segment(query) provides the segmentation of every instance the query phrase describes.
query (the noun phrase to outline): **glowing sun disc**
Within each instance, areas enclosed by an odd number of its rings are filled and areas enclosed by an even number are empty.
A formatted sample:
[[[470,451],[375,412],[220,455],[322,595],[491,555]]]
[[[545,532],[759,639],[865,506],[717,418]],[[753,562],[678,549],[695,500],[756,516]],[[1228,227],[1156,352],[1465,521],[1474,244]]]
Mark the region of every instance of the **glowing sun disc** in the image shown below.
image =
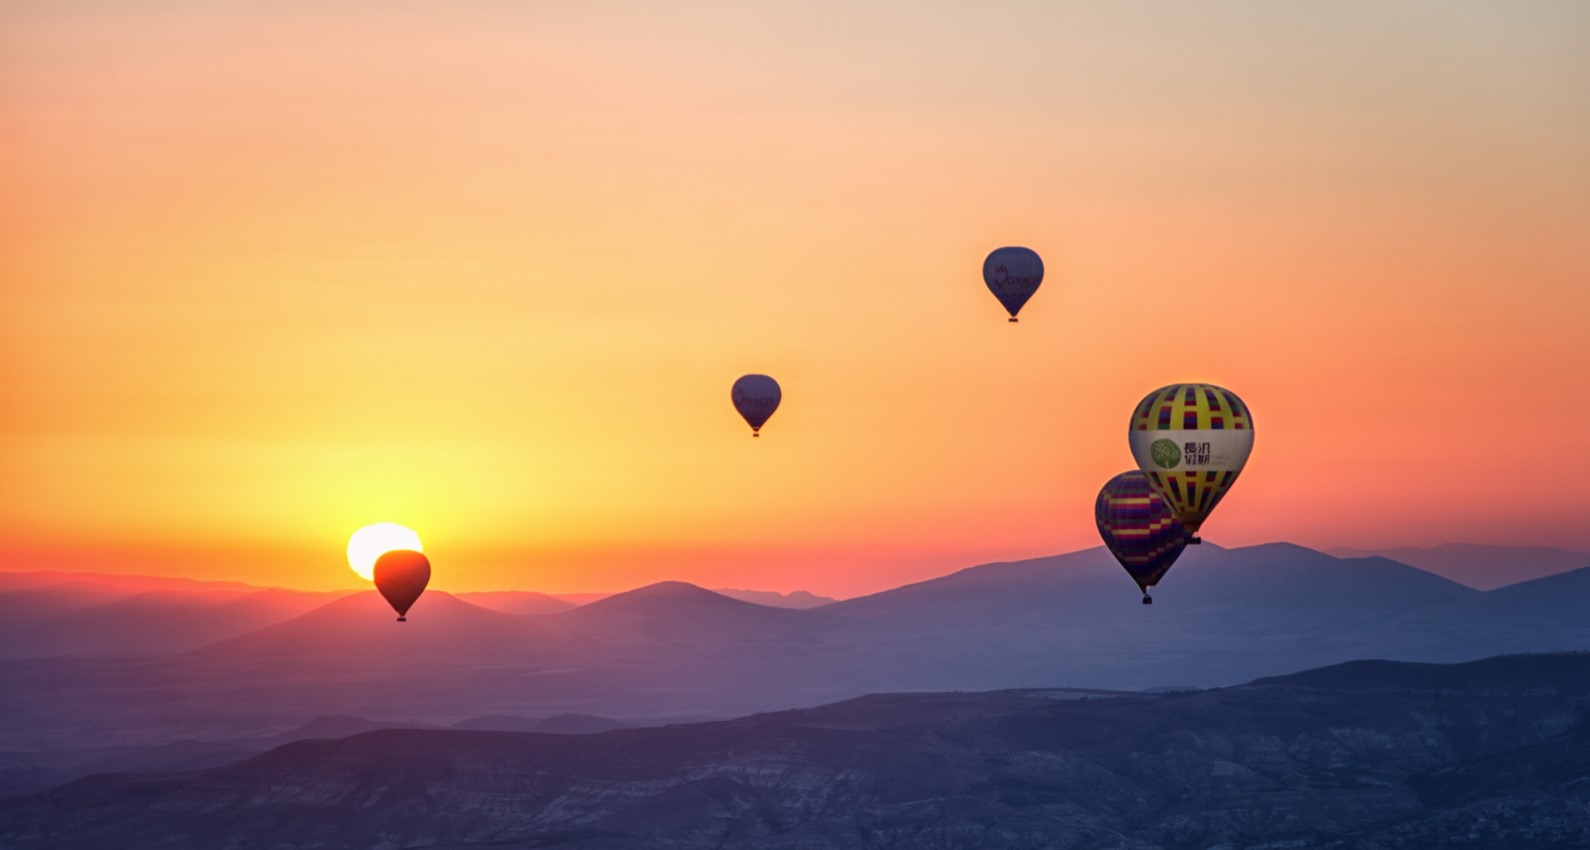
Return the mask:
[[[360,528],[351,535],[347,550],[349,564],[353,571],[366,580],[371,580],[374,565],[381,555],[394,550],[422,551],[420,539],[416,532],[404,526],[393,523],[378,523]]]

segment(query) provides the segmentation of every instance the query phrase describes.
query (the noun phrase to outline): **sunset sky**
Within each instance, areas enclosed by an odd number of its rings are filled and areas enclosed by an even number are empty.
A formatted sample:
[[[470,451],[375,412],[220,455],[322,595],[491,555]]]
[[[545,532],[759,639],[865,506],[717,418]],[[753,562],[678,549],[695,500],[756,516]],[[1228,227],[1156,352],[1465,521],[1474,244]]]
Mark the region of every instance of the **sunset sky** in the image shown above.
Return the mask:
[[[443,590],[613,591],[660,579],[853,596],[967,566],[1097,546],[1091,506],[1101,484],[1130,466],[1126,420],[1144,394],[1173,381],[1213,381],[1241,395],[1257,424],[1252,460],[1203,533],[1222,546],[1284,540],[1322,548],[1485,542],[1590,548],[1590,434],[1590,27],[1590,3],[749,3],[284,2],[23,0],[0,9],[0,549],[4,569],[76,569],[189,576],[311,588],[355,586],[342,551],[355,527],[390,520],[419,530]],[[1014,326],[981,282],[983,256],[1002,244],[1034,247],[1049,274]],[[747,371],[776,376],[785,401],[757,440],[729,406],[729,385]]]

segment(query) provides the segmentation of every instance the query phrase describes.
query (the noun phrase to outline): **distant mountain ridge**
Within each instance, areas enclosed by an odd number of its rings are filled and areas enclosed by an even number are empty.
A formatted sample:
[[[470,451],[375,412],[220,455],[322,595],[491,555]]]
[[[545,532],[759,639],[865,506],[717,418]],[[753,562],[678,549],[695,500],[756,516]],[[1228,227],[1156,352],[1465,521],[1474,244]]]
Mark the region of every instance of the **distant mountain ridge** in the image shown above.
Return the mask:
[[[100,655],[112,656],[155,655],[188,651],[294,618],[333,601],[362,591],[311,591],[255,586],[233,581],[207,581],[170,577],[49,571],[0,572],[0,659]],[[531,616],[558,613],[577,607],[575,603],[556,596],[532,591],[492,591],[455,594],[460,601],[502,613]],[[782,608],[809,608],[831,601],[802,591],[786,594],[758,591],[734,591],[738,598]]]
[[[159,590],[238,591],[281,589],[224,580],[204,580],[181,577],[155,576],[132,574],[82,572],[54,570],[24,570],[20,571],[0,571],[0,592],[46,586],[56,586],[75,583],[90,584],[112,589],[124,596]]]
[[[1459,666],[1356,662],[1209,691],[1086,699],[1051,691],[877,694],[814,708],[756,715],[729,721],[574,735],[426,730],[374,731],[337,740],[305,740],[227,766],[185,774],[92,776],[39,795],[0,801],[0,846],[59,850],[295,846],[334,847],[558,847],[580,850],[767,848],[771,850],[998,850],[1111,847],[1520,847],[1561,850],[1589,845],[1590,653],[1488,659]]]
[[[402,624],[374,592],[348,595],[292,618],[176,655],[0,661],[0,752],[39,753],[141,746],[151,741],[255,739],[321,716],[399,717],[440,727],[483,716],[595,715],[644,724],[668,718],[730,715],[822,704],[873,692],[1079,687],[1125,690],[1226,685],[1297,669],[1371,657],[1444,664],[1495,654],[1590,648],[1590,572],[1570,572],[1484,593],[1383,557],[1341,559],[1287,543],[1229,549],[1209,543],[1191,548],[1155,591],[1156,605],[1142,606],[1130,580],[1104,549],[973,567],[935,579],[806,610],[761,607],[682,582],[663,582],[556,613],[529,616],[489,610],[440,591],[428,592]]]
[[[347,595],[297,617],[197,649],[187,655],[194,661],[215,661],[229,665],[283,664],[300,666],[311,660],[364,669],[412,669],[428,665],[455,665],[463,658],[472,663],[517,657],[519,650],[536,642],[541,632],[536,619],[484,609],[443,591],[428,591],[424,597],[425,625],[416,627],[398,622],[389,605],[375,590]],[[411,611],[410,622],[420,621]]]
[[[88,655],[150,655],[185,651],[296,617],[343,596],[345,592],[316,592],[254,587],[234,582],[211,582],[155,577],[46,572],[0,574],[0,658]]]
[[[585,714],[565,713],[548,717],[536,718],[496,715],[473,718],[453,724],[448,728],[464,731],[501,731],[552,734],[591,734],[619,729],[634,728],[632,724],[610,718]]]
[[[772,607],[789,608],[803,610],[821,606],[835,602],[833,598],[817,595],[804,590],[784,592],[722,588],[717,588],[715,592],[739,600]]]
[[[1590,554],[1550,547],[1449,543],[1433,547],[1400,547],[1366,550],[1341,547],[1328,550],[1330,554],[1340,557],[1381,556],[1402,562],[1481,590],[1491,590],[1513,584],[1590,566]]]
[[[684,582],[676,581],[662,581],[606,597],[557,615],[557,621],[572,623],[599,622],[603,628],[627,622],[664,619],[682,621],[693,621],[697,618],[712,618],[697,625],[714,625],[726,618],[782,617],[791,609],[773,608],[734,598]]]
[[[660,582],[567,610],[526,620],[477,608],[442,594],[422,600],[402,636],[428,635],[407,659],[493,658],[560,669],[598,659],[626,676],[684,683],[735,678],[759,690],[767,677],[789,682],[790,692],[837,695],[874,688],[995,687],[1052,683],[1055,672],[1074,678],[1101,667],[1086,684],[1117,688],[1237,681],[1288,667],[1377,654],[1444,662],[1505,652],[1569,649],[1590,645],[1590,630],[1570,600],[1590,598],[1590,591],[1569,574],[1487,594],[1383,557],[1340,559],[1287,543],[1228,550],[1207,544],[1190,550],[1157,590],[1158,605],[1137,607],[1127,579],[1102,548],[1029,561],[968,568],[943,577],[807,610],[776,609],[741,601],[682,582]],[[369,646],[369,652],[385,652],[392,632],[373,612],[383,610],[372,594],[338,600],[341,606],[205,650],[201,655],[240,663],[232,649],[253,644],[252,658],[296,658],[317,648]],[[668,704],[656,710],[675,713],[702,710],[701,705]]]
[[[577,607],[574,603],[556,596],[532,591],[478,591],[454,594],[458,599],[480,607],[505,613],[524,615],[538,615],[556,613]]]
[[[832,598],[822,596],[803,590],[785,592],[727,588],[713,588],[712,592],[740,600],[770,607],[801,609],[816,607],[833,602]],[[567,603],[572,607],[582,606],[616,594],[610,593],[578,593],[574,594],[556,594],[552,597]]]

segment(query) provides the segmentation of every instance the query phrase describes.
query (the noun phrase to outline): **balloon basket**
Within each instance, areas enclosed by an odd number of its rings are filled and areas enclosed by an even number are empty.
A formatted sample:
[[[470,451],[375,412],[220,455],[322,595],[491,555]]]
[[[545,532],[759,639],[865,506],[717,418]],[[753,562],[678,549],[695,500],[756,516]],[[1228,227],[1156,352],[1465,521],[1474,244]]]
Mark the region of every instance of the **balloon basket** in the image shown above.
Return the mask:
[[[1145,594],[1142,599],[1142,605],[1149,605],[1153,604],[1153,598],[1149,595]]]
[[[1198,545],[1203,542],[1199,536],[1193,535],[1187,539],[1188,545]]]
[[[1008,320],[1009,323],[1015,323],[1019,320],[1015,317],[1010,317]]]
[[[406,622],[406,616],[400,616],[395,620],[398,622]]]

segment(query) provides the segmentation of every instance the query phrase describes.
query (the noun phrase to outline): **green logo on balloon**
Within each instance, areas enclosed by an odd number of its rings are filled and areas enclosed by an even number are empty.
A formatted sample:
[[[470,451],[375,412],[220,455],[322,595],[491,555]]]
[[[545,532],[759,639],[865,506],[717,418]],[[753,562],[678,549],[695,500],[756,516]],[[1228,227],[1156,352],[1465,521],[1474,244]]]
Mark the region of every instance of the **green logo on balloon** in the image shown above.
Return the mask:
[[[1150,447],[1151,457],[1157,466],[1167,469],[1174,469],[1181,461],[1182,453],[1176,443],[1168,439],[1160,439],[1152,443]]]

